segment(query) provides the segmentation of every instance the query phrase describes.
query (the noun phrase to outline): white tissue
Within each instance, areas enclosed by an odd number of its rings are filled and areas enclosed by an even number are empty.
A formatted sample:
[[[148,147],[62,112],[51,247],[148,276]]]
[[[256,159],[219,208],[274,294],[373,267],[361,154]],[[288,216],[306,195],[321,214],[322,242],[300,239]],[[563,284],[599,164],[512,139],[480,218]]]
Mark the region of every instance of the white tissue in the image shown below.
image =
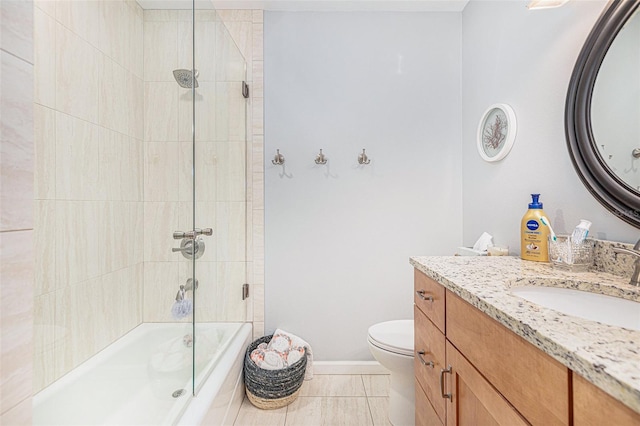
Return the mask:
[[[486,251],[488,247],[493,246],[493,237],[489,234],[487,232],[483,232],[483,233],[475,243],[473,246],[473,249],[479,251]]]

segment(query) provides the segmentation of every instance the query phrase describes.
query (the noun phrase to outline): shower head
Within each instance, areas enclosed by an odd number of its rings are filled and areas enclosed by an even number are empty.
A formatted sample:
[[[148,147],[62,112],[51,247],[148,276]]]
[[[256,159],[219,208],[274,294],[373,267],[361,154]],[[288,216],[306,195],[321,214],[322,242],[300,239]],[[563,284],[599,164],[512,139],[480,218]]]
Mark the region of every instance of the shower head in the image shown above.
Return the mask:
[[[192,76],[192,71],[185,69],[178,69],[173,71],[174,77],[179,85],[183,88],[192,88],[192,83],[196,89],[199,87],[198,83],[197,78],[199,74],[197,70],[195,70],[195,77]]]

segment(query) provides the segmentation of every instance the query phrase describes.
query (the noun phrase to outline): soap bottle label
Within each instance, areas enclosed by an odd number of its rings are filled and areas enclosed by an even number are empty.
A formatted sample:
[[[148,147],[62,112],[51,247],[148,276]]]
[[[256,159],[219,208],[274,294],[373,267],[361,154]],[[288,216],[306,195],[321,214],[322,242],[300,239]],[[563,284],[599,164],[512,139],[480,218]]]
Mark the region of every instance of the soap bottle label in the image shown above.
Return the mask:
[[[540,229],[541,225],[538,220],[530,219],[526,221],[526,222],[522,237],[522,245],[521,250],[523,259],[546,262],[548,259],[548,248],[547,233]]]

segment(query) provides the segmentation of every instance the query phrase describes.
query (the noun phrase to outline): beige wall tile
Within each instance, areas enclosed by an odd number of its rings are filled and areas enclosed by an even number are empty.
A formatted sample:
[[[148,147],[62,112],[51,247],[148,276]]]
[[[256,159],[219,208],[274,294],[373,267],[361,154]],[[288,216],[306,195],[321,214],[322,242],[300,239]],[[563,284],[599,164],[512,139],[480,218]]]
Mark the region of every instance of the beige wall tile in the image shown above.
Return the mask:
[[[240,9],[236,10],[230,9],[221,9],[217,11],[220,20],[226,23],[238,21],[251,21],[253,15],[252,10],[246,9]]]
[[[253,84],[252,91],[252,98],[260,98],[264,97],[264,86],[263,82],[264,76],[264,61],[253,61],[252,66],[252,80]]]
[[[33,178],[34,168],[33,92],[33,65],[4,52],[0,52],[0,73],[2,77],[0,84],[0,109],[2,113],[0,119],[0,185],[3,189],[0,193],[0,230],[29,229],[33,227],[33,214],[32,203],[34,192]]]
[[[56,18],[60,23],[83,39],[97,48],[105,49],[101,38],[104,33],[101,16],[101,7],[103,2],[82,0],[58,0],[56,6]]]
[[[255,210],[264,210],[264,173],[262,172],[252,173],[252,188],[253,202],[253,206]]]
[[[147,142],[145,146],[144,192],[144,199],[147,201],[179,201],[179,179],[180,173],[179,168],[180,164],[179,160],[180,146],[180,142]]]
[[[102,62],[102,68],[98,70],[102,75],[100,81],[99,104],[99,121],[100,125],[112,130],[125,134],[129,134],[130,104],[130,99],[134,93],[128,92],[129,72],[112,59],[105,57]]]
[[[144,141],[178,141],[178,99],[180,87],[174,82],[145,82],[145,88]]]
[[[172,70],[179,68],[190,68],[190,64],[178,64],[178,23],[174,21],[147,21],[144,25],[144,78],[145,82],[158,81],[168,82],[173,80]]]
[[[28,425],[32,423],[32,398],[29,397],[24,400],[14,407],[0,415],[0,424],[7,425],[7,426],[14,425]]]
[[[56,1],[48,0],[34,0],[34,7],[39,8],[50,16],[54,18],[56,17]]]
[[[100,206],[100,202],[94,201],[57,201],[55,210],[56,234],[56,289],[64,288],[101,275],[102,271],[102,258],[104,251],[104,242]]]
[[[100,130],[98,126],[66,114],[57,112],[55,125],[56,131],[56,145],[55,149],[56,159],[56,198],[68,200],[96,200],[104,198],[99,186],[99,162]]]
[[[198,261],[196,264],[196,278],[199,283],[196,293],[197,302],[196,305],[196,321],[214,322],[220,320],[219,315],[220,307],[225,302],[218,297],[218,288],[219,284],[217,275],[218,271],[218,267],[217,262],[206,262]],[[180,275],[182,280],[181,284],[185,283],[186,279],[192,275],[192,269],[189,261],[186,263],[181,263],[182,267]]]
[[[246,61],[250,61],[252,57],[252,52],[253,44],[252,33],[253,25],[250,20],[246,21],[236,21],[226,22],[225,25],[235,45],[240,51],[240,52]]]
[[[33,392],[36,393],[53,382],[57,378],[55,373],[55,348],[56,344],[55,335],[55,292],[35,296],[34,305],[34,316],[33,343],[34,347],[33,356],[33,366],[34,370],[33,381]]]
[[[253,321],[264,322],[264,285],[253,285],[251,288],[252,292],[251,294],[253,309]]]
[[[33,321],[33,230],[25,231],[0,233],[0,280],[2,284],[0,290],[0,413],[4,413],[25,399],[30,397],[32,392],[32,360],[33,348],[32,343]]]
[[[144,281],[143,318],[144,322],[160,322],[173,321],[171,313],[171,308],[173,304],[181,283],[179,273],[179,263],[175,262],[144,262]]]
[[[127,70],[131,70],[131,65],[130,61],[131,57],[129,51],[133,50],[130,42],[132,35],[130,32],[133,27],[130,23],[135,17],[135,12],[128,7],[124,1],[120,0],[113,0],[100,2],[100,35],[102,43],[97,46],[110,57]]]
[[[216,84],[216,112],[215,116],[216,124],[216,141],[243,141],[246,137],[246,115],[247,103],[241,94],[242,87],[241,80],[238,82],[220,82]]]
[[[225,261],[229,262],[234,261],[244,262],[246,260],[245,245],[246,226],[245,219],[245,202],[218,202],[216,214],[217,244],[217,255],[219,261]]]
[[[252,130],[254,135],[264,135],[264,102],[263,98],[254,98],[252,104]]]
[[[52,200],[36,200],[34,204],[35,216],[34,239],[34,245],[36,256],[34,256],[34,295],[37,296],[48,293],[56,289],[56,219],[56,201]]]
[[[33,2],[22,0],[3,0],[0,4],[0,48],[30,63],[33,63],[33,37],[32,33],[33,23]]]
[[[127,81],[127,93],[129,93],[127,100],[129,103],[129,115],[128,122],[129,124],[128,135],[137,139],[142,140],[144,139],[144,114],[145,110],[144,101],[144,83],[142,79],[132,74],[128,74]]]
[[[263,23],[254,23],[253,26],[253,32],[252,30],[253,38],[253,47],[252,45],[253,59],[255,61],[263,61]]]
[[[263,10],[252,10],[252,22],[257,23],[263,23]]]
[[[218,262],[217,284],[217,297],[219,301],[218,306],[217,317],[219,321],[245,321],[248,301],[249,299],[243,301],[241,297],[242,293],[242,286],[245,282],[246,266],[244,262]]]
[[[53,108],[55,108],[56,82],[56,23],[54,18],[40,9],[36,8],[34,10],[34,102]],[[55,1],[42,1],[41,4],[50,4],[55,5]]]
[[[175,261],[179,259],[180,254],[171,252],[171,247],[179,247],[179,241],[174,240],[172,236],[173,232],[181,229],[179,225],[180,210],[181,206],[179,202],[144,202],[144,261],[147,262]]]
[[[220,193],[220,188],[217,184],[220,174],[220,169],[224,167],[224,161],[233,161],[220,152],[220,147],[217,143],[196,142],[195,186],[196,188],[196,200],[201,201],[214,201],[222,199],[223,194]],[[216,216],[211,216],[212,219]]]
[[[213,141],[216,137],[216,127],[217,87],[216,83],[210,82],[199,82],[199,86],[196,90],[196,141]],[[192,141],[193,113],[192,94],[189,89],[179,88],[179,141]]]
[[[98,123],[100,80],[103,56],[97,49],[78,36],[61,25],[56,24],[56,109],[74,116],[94,123]]]
[[[55,180],[56,176],[55,159],[56,138],[55,127],[55,110],[42,106],[38,104],[34,104],[34,154],[35,158],[34,181],[34,195],[35,199],[55,199]]]
[[[258,338],[263,337],[265,334],[264,323],[262,322],[253,322],[253,338],[254,340]]]
[[[152,9],[148,10],[144,10],[143,12],[145,27],[147,22],[158,22],[177,21],[178,14],[178,10],[168,10],[170,9],[163,10],[159,9],[157,10]]]
[[[217,189],[217,199],[220,201],[244,201],[246,198],[246,172],[245,168],[246,162],[246,141],[237,142],[231,141],[229,142],[217,142],[216,146],[218,162],[216,183]]]

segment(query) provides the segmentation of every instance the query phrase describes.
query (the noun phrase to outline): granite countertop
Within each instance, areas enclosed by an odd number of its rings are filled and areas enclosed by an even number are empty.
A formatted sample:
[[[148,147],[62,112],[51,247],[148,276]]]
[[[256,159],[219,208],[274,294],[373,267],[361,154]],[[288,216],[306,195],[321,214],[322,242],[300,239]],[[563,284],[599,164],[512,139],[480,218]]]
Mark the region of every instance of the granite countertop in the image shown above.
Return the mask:
[[[640,301],[640,287],[628,285],[628,279],[605,272],[571,272],[554,269],[547,263],[530,262],[514,257],[419,256],[410,258],[410,263],[416,268],[569,368],[634,410],[640,413],[640,332],[574,317],[529,302],[510,293],[509,289],[515,286],[532,285],[542,285],[571,288],[621,297],[626,299]]]

